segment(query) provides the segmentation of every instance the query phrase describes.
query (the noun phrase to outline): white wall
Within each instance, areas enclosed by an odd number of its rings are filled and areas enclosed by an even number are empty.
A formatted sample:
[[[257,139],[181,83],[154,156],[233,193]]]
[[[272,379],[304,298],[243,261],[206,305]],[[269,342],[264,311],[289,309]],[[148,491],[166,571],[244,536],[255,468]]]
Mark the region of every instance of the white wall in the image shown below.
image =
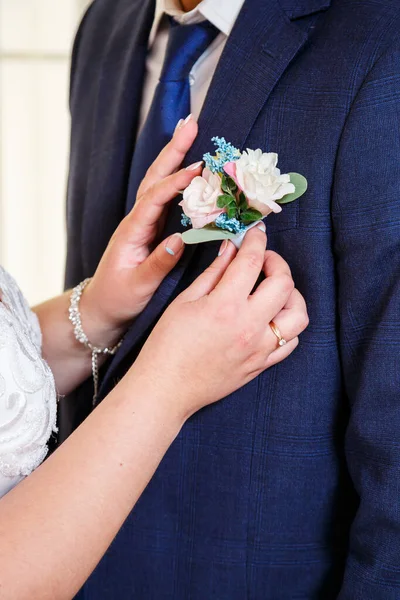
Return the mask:
[[[0,262],[17,280],[32,304],[58,293],[62,288],[65,254],[65,198],[68,152],[69,118],[67,105],[68,93],[69,57],[74,33],[81,15],[89,0],[0,0]]]

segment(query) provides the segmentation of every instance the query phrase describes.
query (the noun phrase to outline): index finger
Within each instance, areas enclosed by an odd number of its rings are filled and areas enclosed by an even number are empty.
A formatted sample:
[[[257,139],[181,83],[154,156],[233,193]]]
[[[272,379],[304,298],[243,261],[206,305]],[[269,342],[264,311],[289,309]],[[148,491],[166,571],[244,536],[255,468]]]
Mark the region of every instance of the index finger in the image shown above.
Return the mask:
[[[180,191],[188,186],[195,176],[199,174],[199,169],[202,163],[199,163],[197,168],[193,170],[182,169],[177,172],[170,175],[150,188],[142,196],[141,200],[137,202],[127,218],[132,223],[132,227],[141,230],[147,239],[149,233],[156,234],[155,228],[165,209],[167,204],[179,195]]]
[[[225,294],[227,293],[232,294],[233,292],[247,298],[253,289],[262,270],[266,245],[266,239],[265,226],[261,224],[247,232],[242,245],[236,257],[226,271],[215,291],[215,292]]]
[[[170,175],[180,167],[188,151],[192,145],[197,135],[198,129],[197,123],[193,117],[189,115],[188,119],[179,127],[175,131],[169,143],[163,149],[149,168],[138,190],[138,199],[151,187],[166,177]]]

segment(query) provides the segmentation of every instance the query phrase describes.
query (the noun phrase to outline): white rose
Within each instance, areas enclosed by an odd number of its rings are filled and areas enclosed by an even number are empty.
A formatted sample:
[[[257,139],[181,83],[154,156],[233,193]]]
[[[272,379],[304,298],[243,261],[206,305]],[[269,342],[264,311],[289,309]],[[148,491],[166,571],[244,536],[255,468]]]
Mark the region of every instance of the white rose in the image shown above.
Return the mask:
[[[259,211],[265,216],[273,212],[277,213],[282,210],[281,206],[275,202],[284,196],[295,191],[295,186],[290,183],[290,176],[287,174],[281,174],[277,167],[278,157],[277,153],[263,153],[261,149],[253,150],[247,149],[247,152],[243,152],[241,158],[234,162],[236,169],[236,179],[239,186],[248,198],[249,205]]]
[[[209,169],[205,168],[201,176],[196,176],[187,188],[183,191],[183,200],[180,204],[184,212],[191,220],[193,228],[201,228],[215,220],[224,210],[217,207],[217,201],[219,196],[223,194],[221,187],[221,178],[217,175],[212,173]]]

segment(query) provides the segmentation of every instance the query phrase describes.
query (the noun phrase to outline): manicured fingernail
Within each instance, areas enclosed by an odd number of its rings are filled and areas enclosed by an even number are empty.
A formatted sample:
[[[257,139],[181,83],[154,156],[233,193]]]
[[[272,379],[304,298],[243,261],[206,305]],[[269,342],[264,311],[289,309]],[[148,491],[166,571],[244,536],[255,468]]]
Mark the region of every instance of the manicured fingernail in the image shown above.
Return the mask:
[[[194,115],[190,114],[184,119],[182,127],[183,126],[184,126],[194,117],[192,116]]]
[[[186,170],[191,171],[197,170],[203,163],[203,161],[199,161],[186,167]]]
[[[222,256],[222,255],[225,251],[228,245],[228,240],[224,240],[221,245],[220,249],[218,253],[218,256]]]
[[[184,122],[184,120],[182,119],[180,119],[177,124],[175,130],[175,132],[181,128]]]
[[[266,232],[266,227],[264,223],[263,222],[258,225],[257,226],[258,229],[264,232]]]
[[[181,233],[176,233],[168,239],[165,246],[166,252],[172,256],[173,256],[180,251],[184,244]]]

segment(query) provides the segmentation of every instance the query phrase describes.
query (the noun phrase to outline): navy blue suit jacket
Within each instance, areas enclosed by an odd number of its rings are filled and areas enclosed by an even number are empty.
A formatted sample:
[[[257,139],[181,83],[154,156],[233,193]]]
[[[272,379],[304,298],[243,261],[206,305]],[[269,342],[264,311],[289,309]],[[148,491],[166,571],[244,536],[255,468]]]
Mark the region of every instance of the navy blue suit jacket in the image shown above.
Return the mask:
[[[298,287],[307,300],[310,323],[295,354],[222,402],[198,413],[186,424],[140,501],[82,592],[84,600],[132,599],[155,600],[292,600],[296,599],[389,600],[400,599],[400,314],[400,21],[398,0],[246,0],[220,61],[199,120],[200,134],[186,160],[193,163],[211,148],[211,136],[224,136],[237,146],[277,151],[282,172],[297,171],[308,177],[309,190],[304,197],[267,219],[269,246],[288,260]],[[93,274],[108,240],[125,211],[128,177],[138,121],[148,36],[154,12],[154,0],[94,0],[82,23],[74,47],[71,87],[72,143],[68,206],[68,287]],[[215,244],[190,249],[128,332],[123,345],[104,373],[101,391],[103,397],[128,368],[165,306],[216,256]],[[84,385],[73,402],[63,405],[60,424],[64,437],[90,407],[91,393]],[[174,207],[166,227],[169,232],[177,228],[179,209]]]

